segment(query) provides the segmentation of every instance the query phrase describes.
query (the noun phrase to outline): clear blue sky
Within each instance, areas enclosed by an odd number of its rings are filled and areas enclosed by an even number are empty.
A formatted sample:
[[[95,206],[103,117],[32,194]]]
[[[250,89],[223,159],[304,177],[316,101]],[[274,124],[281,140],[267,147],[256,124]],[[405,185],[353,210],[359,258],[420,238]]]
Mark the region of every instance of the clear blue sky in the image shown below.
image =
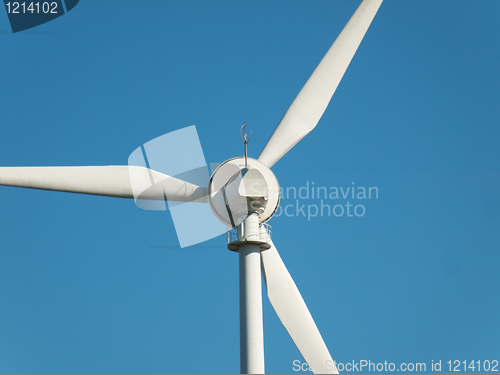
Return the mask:
[[[500,126],[500,69],[499,1],[411,1],[385,0],[318,127],[272,168],[282,186],[300,188],[308,183],[328,187],[378,187],[378,200],[329,199],[328,204],[364,204],[364,217],[276,217],[271,220],[274,241],[305,300],[333,356],[339,362],[364,360],[399,363],[459,360],[500,360],[500,230]],[[125,165],[131,152],[145,142],[176,129],[196,124],[207,162],[220,162],[243,153],[238,129],[245,120],[254,130],[248,153],[256,158],[291,102],[361,1],[81,1],[71,12],[47,24],[12,35],[5,11],[0,11],[0,166]],[[239,371],[239,329],[237,255],[227,250],[224,235],[192,248],[180,249],[169,212],[142,211],[129,200],[4,187],[0,187],[0,373],[235,373]],[[300,355],[264,295],[266,371],[289,374]],[[299,204],[320,204],[311,198]],[[295,204],[291,198],[281,204]]]

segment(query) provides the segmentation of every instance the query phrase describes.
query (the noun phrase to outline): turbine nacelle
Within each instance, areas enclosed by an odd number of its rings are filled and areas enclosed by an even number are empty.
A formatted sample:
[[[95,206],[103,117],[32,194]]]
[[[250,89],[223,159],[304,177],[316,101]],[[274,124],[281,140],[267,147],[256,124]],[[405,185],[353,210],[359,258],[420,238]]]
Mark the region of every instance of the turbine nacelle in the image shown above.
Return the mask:
[[[230,159],[220,165],[211,176],[209,184],[209,203],[213,213],[219,220],[228,226],[235,228],[249,216],[256,213],[259,218],[259,223],[264,223],[270,219],[276,211],[280,201],[280,191],[278,181],[270,169],[255,159],[247,158],[247,164],[244,157]]]

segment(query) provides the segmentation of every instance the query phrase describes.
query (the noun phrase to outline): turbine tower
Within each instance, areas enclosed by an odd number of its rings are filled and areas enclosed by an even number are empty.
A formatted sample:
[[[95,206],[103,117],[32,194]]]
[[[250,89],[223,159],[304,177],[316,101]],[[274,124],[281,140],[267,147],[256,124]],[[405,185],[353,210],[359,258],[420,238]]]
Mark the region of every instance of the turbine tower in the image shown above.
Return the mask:
[[[245,156],[227,160],[214,171],[208,182],[208,188],[198,186],[144,167],[136,166],[39,167],[0,167],[0,185],[12,186],[134,199],[133,185],[147,184],[150,180],[158,181],[163,193],[160,198],[157,194],[145,192],[140,199],[165,199],[175,201],[208,203],[214,214],[219,220],[236,231],[236,237],[228,243],[228,249],[239,252],[240,292],[240,335],[241,373],[264,373],[264,352],[261,281],[263,276],[271,304],[307,363],[311,366],[314,373],[338,373],[336,366],[304,301],[271,239],[266,223],[276,213],[280,198],[278,181],[270,168],[317,125],[379,8],[383,0],[364,0],[294,100],[257,159],[249,158],[246,154],[246,144],[250,138],[244,136]]]

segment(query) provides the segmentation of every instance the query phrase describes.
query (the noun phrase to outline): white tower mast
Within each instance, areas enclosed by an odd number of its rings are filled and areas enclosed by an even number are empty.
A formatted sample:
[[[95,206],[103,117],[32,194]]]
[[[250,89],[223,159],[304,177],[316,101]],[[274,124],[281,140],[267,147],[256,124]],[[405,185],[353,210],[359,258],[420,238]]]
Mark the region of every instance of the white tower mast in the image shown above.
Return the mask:
[[[242,374],[261,374],[265,373],[264,358],[263,320],[262,305],[261,262],[260,245],[251,241],[252,238],[256,238],[260,243],[259,226],[259,218],[256,212],[247,217],[240,227],[238,239],[249,243],[239,246],[239,272],[240,294],[240,369]]]

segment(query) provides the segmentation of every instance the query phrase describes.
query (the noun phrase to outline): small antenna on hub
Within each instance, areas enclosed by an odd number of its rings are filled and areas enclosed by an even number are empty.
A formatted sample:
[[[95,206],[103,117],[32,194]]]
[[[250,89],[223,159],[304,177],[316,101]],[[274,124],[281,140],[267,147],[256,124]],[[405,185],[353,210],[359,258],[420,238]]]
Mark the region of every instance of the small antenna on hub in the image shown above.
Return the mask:
[[[245,166],[248,166],[247,159],[247,145],[249,142],[252,136],[252,131],[250,127],[244,122],[240,129],[240,137],[242,140],[245,146]]]

